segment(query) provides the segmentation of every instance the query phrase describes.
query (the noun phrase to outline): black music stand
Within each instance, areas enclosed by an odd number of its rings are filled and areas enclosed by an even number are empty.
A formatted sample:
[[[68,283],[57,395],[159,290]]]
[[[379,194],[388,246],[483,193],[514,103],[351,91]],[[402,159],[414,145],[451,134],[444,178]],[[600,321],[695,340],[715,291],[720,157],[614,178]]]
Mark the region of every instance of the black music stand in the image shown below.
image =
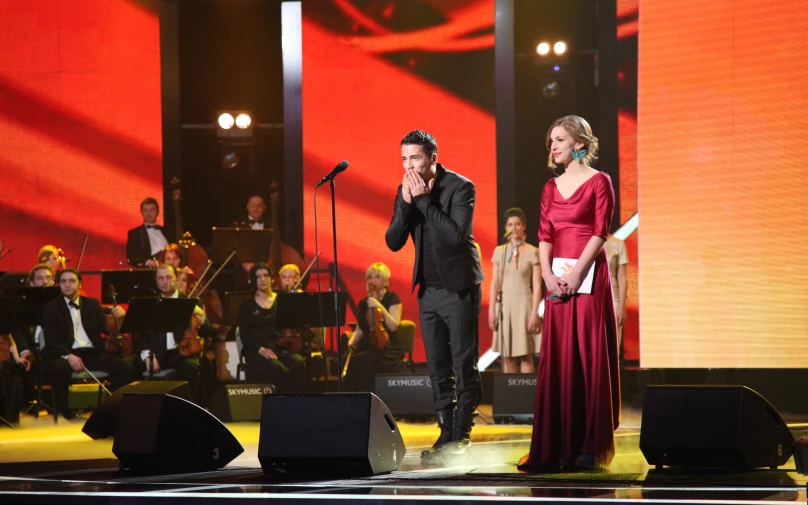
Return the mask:
[[[267,261],[269,254],[272,238],[272,231],[267,229],[261,230],[254,230],[250,228],[218,227],[212,227],[212,247],[211,256],[213,261],[222,263],[235,249],[239,264],[248,262],[255,263]]]
[[[27,286],[26,279],[27,281],[28,273],[22,272],[0,272],[0,293],[14,288],[19,288]]]
[[[198,299],[194,298],[135,297],[130,299],[129,308],[119,333],[155,333],[162,332],[183,333],[187,329],[197,303]]]
[[[113,302],[109,292],[110,285],[114,285],[117,293],[117,303],[128,303],[131,298],[136,297],[143,297],[156,296],[158,293],[156,282],[156,273],[154,269],[123,269],[121,270],[101,270],[101,277],[102,294],[101,301],[105,304],[112,304]]]
[[[42,310],[45,305],[61,295],[61,291],[59,286],[50,286],[46,287],[20,287],[10,290],[11,295],[24,298],[19,318],[19,323],[23,326],[36,326],[41,325],[41,320]]]
[[[4,336],[11,333],[19,326],[19,319],[24,301],[22,297],[5,297],[0,297],[0,337]],[[0,415],[0,424],[1,424],[13,429],[13,425]]]

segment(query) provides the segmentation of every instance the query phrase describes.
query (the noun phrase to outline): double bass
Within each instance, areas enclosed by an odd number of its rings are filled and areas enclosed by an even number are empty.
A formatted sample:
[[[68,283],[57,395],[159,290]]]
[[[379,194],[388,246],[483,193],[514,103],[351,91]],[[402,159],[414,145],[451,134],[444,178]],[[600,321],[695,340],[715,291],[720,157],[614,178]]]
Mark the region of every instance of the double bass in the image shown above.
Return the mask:
[[[283,265],[290,264],[296,264],[300,270],[304,267],[303,259],[296,249],[282,242],[278,218],[278,207],[280,200],[280,184],[276,181],[272,181],[270,185],[270,220],[272,231],[272,235],[268,262],[272,270],[275,274],[273,280],[276,285],[280,285],[279,270]]]
[[[191,233],[184,230],[181,207],[182,193],[179,179],[174,177],[171,182],[173,187],[172,194],[175,216],[175,229],[178,243],[185,251],[185,261],[195,275],[188,275],[188,289],[192,291],[194,287],[194,281],[198,280],[197,276],[206,270],[211,261],[205,249],[196,243]],[[213,324],[220,325],[223,321],[223,306],[220,298],[216,292],[209,290],[201,294],[207,316]]]

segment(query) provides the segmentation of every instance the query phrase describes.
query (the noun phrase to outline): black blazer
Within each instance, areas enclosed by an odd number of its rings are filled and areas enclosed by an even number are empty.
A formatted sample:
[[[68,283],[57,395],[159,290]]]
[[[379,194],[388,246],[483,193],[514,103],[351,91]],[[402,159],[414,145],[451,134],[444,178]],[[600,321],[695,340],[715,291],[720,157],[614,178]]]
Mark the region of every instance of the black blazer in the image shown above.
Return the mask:
[[[151,247],[147,231],[144,224],[128,231],[126,250],[127,263],[132,266],[137,267],[143,266],[148,260],[152,258]],[[169,244],[173,242],[174,237],[168,233],[164,227],[159,227]]]
[[[72,347],[75,340],[73,322],[64,295],[59,297],[45,305],[42,314],[42,326],[46,345],[42,351],[45,356],[56,357],[72,354]],[[95,350],[103,352],[105,348],[101,333],[108,334],[105,321],[105,316],[100,303],[97,299],[80,296],[79,303],[82,325],[92,343]]]
[[[412,278],[412,290],[418,282],[420,260],[422,253],[422,225],[425,219],[429,219],[429,229],[434,247],[433,256],[437,261],[437,266],[441,281],[446,289],[451,292],[457,292],[481,283],[484,277],[480,263],[479,252],[475,244],[472,233],[475,198],[475,186],[470,180],[438,164],[436,178],[431,194],[414,198],[412,204],[407,204],[403,199],[401,186],[399,185],[394,206],[394,214],[386,233],[386,245],[394,252],[400,250],[407,243],[408,237],[412,237],[416,252]]]

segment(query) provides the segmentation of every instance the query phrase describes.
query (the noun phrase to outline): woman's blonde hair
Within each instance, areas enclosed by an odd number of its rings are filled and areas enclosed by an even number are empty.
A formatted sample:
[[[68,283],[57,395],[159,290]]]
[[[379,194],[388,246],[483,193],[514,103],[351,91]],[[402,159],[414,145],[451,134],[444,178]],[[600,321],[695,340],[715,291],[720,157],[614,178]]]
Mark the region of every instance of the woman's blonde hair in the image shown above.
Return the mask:
[[[38,254],[38,259],[37,263],[39,264],[47,262],[52,254],[58,257],[59,255],[58,249],[52,245],[44,245],[40,250]]]
[[[293,271],[298,277],[301,275],[300,268],[295,264],[289,263],[291,264],[286,264],[281,267],[278,274],[279,276],[283,274],[284,271],[289,270]]]
[[[572,115],[568,115],[555,120],[550,126],[546,135],[546,147],[549,151],[548,158],[548,167],[552,169],[558,168],[556,166],[551,149],[551,134],[553,129],[557,127],[561,127],[567,132],[574,142],[584,144],[583,149],[587,151],[582,161],[583,163],[591,166],[598,158],[598,153],[599,149],[597,137],[593,135],[592,130],[588,122],[583,117]]]
[[[366,273],[366,289],[369,290],[369,279],[372,274],[378,273],[382,278],[384,282],[384,286],[385,290],[388,286],[391,274],[390,270],[388,266],[381,262],[377,262],[372,264],[371,264]]]

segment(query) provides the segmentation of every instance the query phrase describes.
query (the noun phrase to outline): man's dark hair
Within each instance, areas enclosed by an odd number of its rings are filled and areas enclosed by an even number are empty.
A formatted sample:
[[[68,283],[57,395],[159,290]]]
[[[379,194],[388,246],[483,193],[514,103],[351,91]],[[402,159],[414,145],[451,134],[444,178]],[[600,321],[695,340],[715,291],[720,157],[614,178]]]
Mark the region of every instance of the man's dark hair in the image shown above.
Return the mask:
[[[525,214],[522,209],[517,207],[506,209],[505,214],[504,213],[506,221],[511,217],[518,217],[521,221],[523,225],[527,225]]]
[[[75,275],[80,283],[81,281],[82,283],[82,276],[80,272],[76,269],[74,268],[68,268],[64,270],[63,270],[59,273],[57,281],[60,282],[62,276],[67,273],[71,273]]]
[[[250,202],[248,201],[255,197],[260,198],[265,205],[267,204],[267,200],[262,193],[258,192],[252,192],[248,194],[246,201]]]
[[[155,198],[151,197],[148,197],[141,202],[141,211],[143,207],[143,206],[148,204],[152,204],[156,206],[159,213],[160,207],[158,202]]]
[[[422,147],[426,155],[431,158],[433,154],[438,154],[438,149],[437,142],[433,136],[427,132],[422,130],[413,130],[404,137],[401,142],[401,146],[408,145],[418,145]]]

